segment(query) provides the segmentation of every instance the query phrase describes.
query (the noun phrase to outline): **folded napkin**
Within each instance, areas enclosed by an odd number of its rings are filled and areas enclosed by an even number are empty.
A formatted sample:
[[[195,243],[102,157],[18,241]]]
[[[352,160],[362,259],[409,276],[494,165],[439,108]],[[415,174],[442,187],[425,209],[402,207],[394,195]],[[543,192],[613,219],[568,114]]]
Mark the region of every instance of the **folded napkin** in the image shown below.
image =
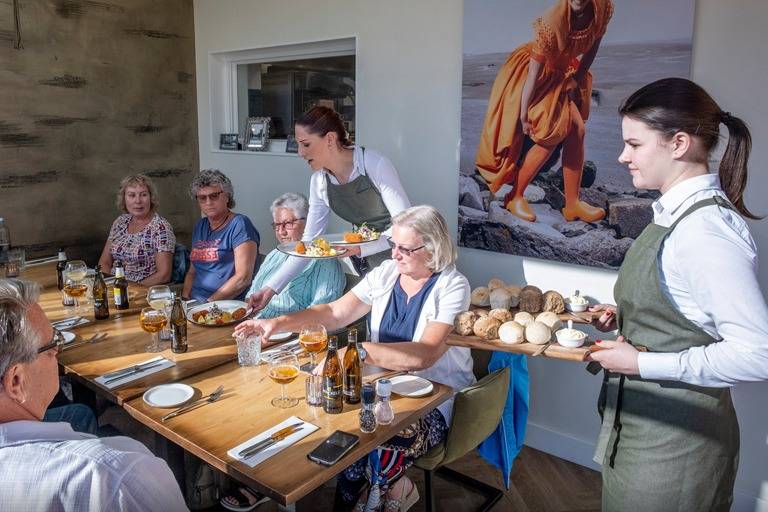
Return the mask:
[[[91,320],[80,316],[74,316],[54,322],[52,323],[52,327],[58,330],[66,330],[81,326],[86,324],[91,323]]]
[[[286,351],[299,352],[302,348],[299,343],[298,339],[281,344],[261,352],[261,358],[262,362],[268,362],[269,357],[281,351]]]
[[[269,429],[255,436],[236,446],[227,452],[230,457],[243,463],[250,467],[254,467],[260,463],[274,455],[320,428],[316,425],[306,422],[295,416],[291,417]],[[254,455],[245,459],[239,456],[238,453],[246,448],[267,438],[274,433],[288,426],[301,422],[301,427],[291,434]]]
[[[114,370],[93,380],[108,389],[113,389],[133,381],[174,366],[176,363],[161,356],[159,356],[141,362],[136,365],[141,366],[151,366],[151,367],[135,372],[130,373],[118,379],[109,375],[120,370]],[[155,362],[159,364],[154,365]],[[130,366],[125,369],[131,368]]]

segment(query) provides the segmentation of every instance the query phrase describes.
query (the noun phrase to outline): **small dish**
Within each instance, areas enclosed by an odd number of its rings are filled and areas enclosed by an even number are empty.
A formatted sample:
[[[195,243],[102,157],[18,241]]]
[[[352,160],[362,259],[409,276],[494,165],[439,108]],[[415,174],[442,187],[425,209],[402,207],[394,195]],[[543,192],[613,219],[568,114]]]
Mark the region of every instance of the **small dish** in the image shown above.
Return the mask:
[[[559,344],[565,347],[573,348],[577,348],[583,345],[587,338],[587,334],[578,330],[570,328],[564,328],[555,332],[556,339]]]
[[[71,343],[76,338],[76,334],[72,332],[66,331],[61,331],[61,334],[64,340],[65,345],[66,344]]]
[[[271,335],[269,339],[270,342],[276,342],[283,341],[289,339],[294,336],[294,332],[279,332]]]
[[[143,398],[144,402],[151,406],[161,408],[166,408],[177,407],[185,403],[194,396],[194,389],[186,384],[178,383],[171,383],[156,386],[149,389],[144,393]]]
[[[423,378],[413,375],[408,374],[406,375],[399,375],[391,378],[391,391],[395,394],[406,397],[421,397],[430,394],[434,388],[433,384],[429,381]]]

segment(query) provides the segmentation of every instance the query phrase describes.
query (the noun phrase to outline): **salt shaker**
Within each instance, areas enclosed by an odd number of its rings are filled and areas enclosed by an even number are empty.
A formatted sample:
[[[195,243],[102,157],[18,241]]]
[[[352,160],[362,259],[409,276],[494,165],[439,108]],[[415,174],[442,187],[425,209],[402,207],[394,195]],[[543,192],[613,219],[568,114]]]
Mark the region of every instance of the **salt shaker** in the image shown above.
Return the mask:
[[[374,411],[374,405],[376,397],[376,391],[372,383],[365,383],[361,388],[362,407],[359,413],[360,427],[361,432],[366,433],[373,433],[376,429],[376,417]]]
[[[378,399],[377,403],[375,404],[374,411],[377,423],[381,425],[389,425],[394,419],[394,412],[390,403],[391,385],[391,381],[388,379],[378,379],[376,386],[376,392]]]

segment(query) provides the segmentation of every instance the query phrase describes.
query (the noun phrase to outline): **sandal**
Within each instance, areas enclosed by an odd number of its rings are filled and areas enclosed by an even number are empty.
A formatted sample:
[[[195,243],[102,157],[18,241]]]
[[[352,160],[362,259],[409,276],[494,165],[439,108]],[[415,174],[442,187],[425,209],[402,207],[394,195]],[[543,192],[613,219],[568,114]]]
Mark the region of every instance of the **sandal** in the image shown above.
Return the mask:
[[[405,512],[411,508],[416,503],[417,503],[420,497],[416,486],[408,477],[404,476],[400,479],[403,481],[399,498],[392,497],[390,489],[385,498],[383,510],[386,512]],[[409,488],[408,484],[410,484],[410,489],[407,493],[405,490]]]
[[[236,512],[248,512],[255,509],[259,505],[269,500],[269,498],[249,487],[243,486],[237,488],[231,493],[220,500],[220,505],[229,510]]]

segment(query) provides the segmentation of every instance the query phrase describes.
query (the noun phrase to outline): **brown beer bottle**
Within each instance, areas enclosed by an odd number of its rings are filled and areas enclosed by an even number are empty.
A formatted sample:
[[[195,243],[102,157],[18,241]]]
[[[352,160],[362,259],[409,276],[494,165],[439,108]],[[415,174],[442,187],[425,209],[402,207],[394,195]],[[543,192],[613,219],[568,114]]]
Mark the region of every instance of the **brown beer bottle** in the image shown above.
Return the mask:
[[[96,270],[96,275],[92,289],[94,304],[94,316],[96,320],[103,320],[109,318],[109,311],[108,304],[109,304],[107,287],[100,269],[97,265]]]
[[[128,287],[128,283],[125,277],[124,267],[123,267],[122,262],[118,261],[115,267],[115,279],[113,289],[114,303],[117,310],[124,310],[129,308]]]
[[[170,326],[172,334],[171,343],[171,349],[173,353],[184,353],[188,350],[187,331],[187,320],[182,303],[180,298],[174,294],[174,300],[170,318]]]
[[[63,248],[59,248],[58,255],[57,268],[57,285],[59,290],[63,290],[64,286],[63,272],[66,267],[67,261],[67,257],[65,252]]]
[[[326,413],[333,414],[341,413],[343,408],[343,387],[342,370],[337,351],[338,342],[336,336],[330,336],[328,343],[328,350],[323,370],[323,408]]]
[[[361,366],[357,342],[357,329],[352,328],[348,332],[348,345],[343,360],[343,370],[344,376],[343,397],[345,402],[349,404],[356,404],[360,402],[361,398],[362,377]]]

